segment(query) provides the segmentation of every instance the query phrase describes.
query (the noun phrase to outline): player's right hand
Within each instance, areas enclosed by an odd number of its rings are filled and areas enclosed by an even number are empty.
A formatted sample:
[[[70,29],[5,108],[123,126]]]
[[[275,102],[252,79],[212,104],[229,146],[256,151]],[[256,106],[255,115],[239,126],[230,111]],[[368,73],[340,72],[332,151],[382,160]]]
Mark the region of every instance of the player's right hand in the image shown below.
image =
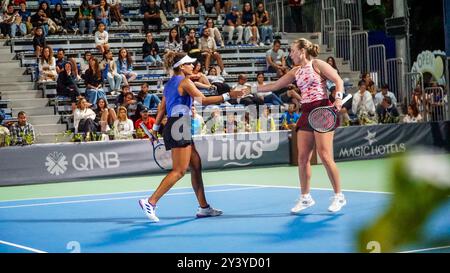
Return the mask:
[[[244,90],[233,90],[235,91],[230,91],[230,97],[234,99],[242,97],[245,93]]]

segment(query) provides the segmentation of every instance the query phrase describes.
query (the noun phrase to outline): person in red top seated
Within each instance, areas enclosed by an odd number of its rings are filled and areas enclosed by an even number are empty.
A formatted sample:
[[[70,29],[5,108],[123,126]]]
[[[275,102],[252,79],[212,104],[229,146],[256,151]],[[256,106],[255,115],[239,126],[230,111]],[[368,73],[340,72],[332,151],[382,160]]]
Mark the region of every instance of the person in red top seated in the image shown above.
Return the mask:
[[[144,123],[148,129],[150,131],[153,127],[154,122],[155,124],[155,118],[149,116],[148,109],[145,105],[140,108],[140,112],[141,118],[137,119],[134,125],[136,131],[137,130],[140,128],[141,128],[141,123]],[[138,135],[139,138],[147,138],[149,137],[145,134],[141,134],[143,135],[141,136]]]

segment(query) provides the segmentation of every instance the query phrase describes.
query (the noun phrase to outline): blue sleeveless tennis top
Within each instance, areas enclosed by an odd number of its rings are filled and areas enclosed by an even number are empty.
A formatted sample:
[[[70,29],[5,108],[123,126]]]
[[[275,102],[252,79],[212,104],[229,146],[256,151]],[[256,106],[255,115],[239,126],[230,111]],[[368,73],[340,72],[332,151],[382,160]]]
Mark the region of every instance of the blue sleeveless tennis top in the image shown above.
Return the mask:
[[[192,115],[191,114],[192,99],[190,95],[185,95],[181,96],[178,91],[178,86],[179,88],[180,82],[185,78],[182,76],[173,76],[167,83],[164,88],[163,94],[166,99],[166,110],[168,117],[188,116]]]

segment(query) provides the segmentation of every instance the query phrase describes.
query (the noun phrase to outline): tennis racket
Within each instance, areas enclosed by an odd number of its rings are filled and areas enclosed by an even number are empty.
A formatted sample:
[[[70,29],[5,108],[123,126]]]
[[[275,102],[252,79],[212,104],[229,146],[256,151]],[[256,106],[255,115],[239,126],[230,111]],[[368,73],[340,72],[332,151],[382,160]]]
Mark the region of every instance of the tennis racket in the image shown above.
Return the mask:
[[[337,120],[337,110],[335,106],[325,106],[321,107],[318,107],[314,109],[309,113],[308,118],[308,123],[315,131],[323,133],[328,132],[333,130],[336,124]],[[353,95],[349,94],[342,100],[342,104],[346,103]]]
[[[153,148],[153,155],[155,163],[162,169],[164,170],[168,170],[172,168],[172,163],[171,152],[166,150],[164,144],[159,141],[159,139],[155,138],[153,134],[152,135],[146,126],[143,122],[140,125],[143,130],[147,136],[151,139],[151,141]]]

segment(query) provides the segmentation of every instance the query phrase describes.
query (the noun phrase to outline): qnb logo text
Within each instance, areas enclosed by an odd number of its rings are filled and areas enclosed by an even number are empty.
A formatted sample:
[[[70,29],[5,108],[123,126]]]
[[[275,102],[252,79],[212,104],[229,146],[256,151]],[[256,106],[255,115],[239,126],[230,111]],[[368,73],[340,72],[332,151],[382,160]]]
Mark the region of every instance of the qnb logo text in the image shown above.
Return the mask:
[[[76,171],[89,171],[97,169],[106,169],[119,168],[120,166],[119,154],[116,152],[85,153],[80,153],[74,154],[68,161],[64,154],[60,152],[54,152],[47,155],[47,160],[45,164],[49,173],[53,175],[59,175],[64,174],[67,170],[69,166],[73,167]]]

